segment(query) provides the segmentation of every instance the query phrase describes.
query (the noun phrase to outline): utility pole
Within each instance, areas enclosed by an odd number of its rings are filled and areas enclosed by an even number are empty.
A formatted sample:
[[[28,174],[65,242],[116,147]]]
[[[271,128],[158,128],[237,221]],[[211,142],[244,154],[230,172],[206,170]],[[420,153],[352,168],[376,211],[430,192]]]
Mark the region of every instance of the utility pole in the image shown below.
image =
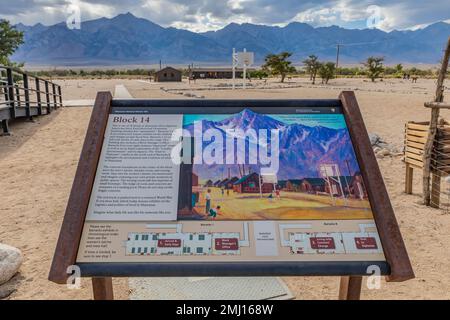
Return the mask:
[[[341,44],[337,44],[336,47],[337,51],[336,56],[336,79],[337,77],[339,64],[339,60],[340,48]]]
[[[232,54],[232,90],[236,89],[235,88],[235,72],[237,61],[236,55],[236,51],[234,47],[233,49]]]

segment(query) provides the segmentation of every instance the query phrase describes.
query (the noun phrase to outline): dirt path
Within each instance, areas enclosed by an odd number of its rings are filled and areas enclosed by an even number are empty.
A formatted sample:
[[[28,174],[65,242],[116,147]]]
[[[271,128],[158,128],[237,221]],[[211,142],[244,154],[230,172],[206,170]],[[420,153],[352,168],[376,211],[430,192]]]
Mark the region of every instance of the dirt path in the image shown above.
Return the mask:
[[[0,225],[0,242],[16,246],[24,252],[25,260],[19,276],[15,279],[17,290],[10,299],[88,299],[92,297],[89,281],[83,281],[81,290],[69,290],[63,286],[48,282],[47,276],[90,115],[91,108],[66,108],[46,117],[38,118],[36,123],[19,122],[11,125],[12,137],[0,137],[0,174],[1,178]],[[379,163],[416,275],[416,279],[401,283],[382,283],[381,290],[368,290],[365,285],[361,296],[366,299],[450,299],[450,215],[441,210],[426,208],[420,204],[420,173],[415,175],[413,196],[404,194],[404,166],[399,156],[379,159]],[[360,89],[356,92],[368,130],[378,134],[387,142],[402,150],[404,123],[409,120],[422,121],[428,118],[430,112],[423,107],[423,102],[431,99],[434,84],[432,80],[420,80],[417,85],[400,81],[373,84],[355,80],[339,79],[328,86],[304,87],[290,89],[254,90],[241,91],[217,90],[194,92],[212,98],[336,98],[342,88]],[[63,92],[66,99],[93,99],[98,90],[113,90],[116,84],[124,84],[133,96],[153,98],[187,98],[181,95],[168,93],[159,89],[158,85],[120,79],[116,80],[78,80],[64,81]],[[283,278],[298,299],[333,299],[337,297],[339,278]],[[115,279],[116,298],[124,299],[128,297],[127,280]],[[450,120],[450,112],[443,112],[443,116]]]

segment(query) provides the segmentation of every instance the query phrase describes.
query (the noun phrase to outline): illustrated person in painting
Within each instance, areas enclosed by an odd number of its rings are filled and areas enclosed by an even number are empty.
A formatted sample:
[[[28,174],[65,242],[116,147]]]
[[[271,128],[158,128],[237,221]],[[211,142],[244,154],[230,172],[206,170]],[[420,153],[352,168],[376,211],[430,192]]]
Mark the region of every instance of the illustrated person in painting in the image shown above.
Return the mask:
[[[224,193],[224,189],[222,186],[221,190],[221,194],[223,199]]]
[[[276,189],[275,194],[276,194],[276,198],[279,199],[281,199],[280,192],[280,190],[278,189]]]
[[[219,206],[217,206],[216,209],[210,209],[209,216],[213,219],[215,219],[220,212],[221,207]]]
[[[211,189],[209,189],[208,188],[207,193],[205,197],[206,201],[206,208],[205,212],[208,216],[209,214],[209,212],[211,208]]]

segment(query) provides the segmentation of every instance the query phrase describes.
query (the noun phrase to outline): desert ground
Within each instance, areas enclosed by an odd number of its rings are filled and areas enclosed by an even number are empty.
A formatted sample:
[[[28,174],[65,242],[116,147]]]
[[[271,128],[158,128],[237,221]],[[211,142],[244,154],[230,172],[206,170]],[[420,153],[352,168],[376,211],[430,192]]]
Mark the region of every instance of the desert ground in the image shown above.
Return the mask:
[[[56,80],[62,87],[64,99],[94,99],[97,91],[114,91],[115,84],[123,84],[135,98],[197,99],[206,98],[336,98],[341,90],[355,90],[369,132],[377,134],[399,152],[378,159],[416,276],[414,280],[398,283],[388,283],[383,280],[380,290],[370,290],[363,283],[362,299],[450,299],[450,215],[447,210],[427,208],[421,204],[421,172],[415,172],[413,195],[404,194],[404,181],[405,169],[401,154],[405,121],[427,121],[431,112],[423,107],[423,102],[432,100],[435,87],[435,80],[419,79],[418,84],[403,80],[386,80],[372,83],[364,79],[334,79],[327,85],[309,83],[308,79],[290,79],[283,85],[271,78],[267,82],[253,80],[250,89],[230,91],[230,82],[223,80],[199,80],[195,83],[152,83],[145,80],[121,80],[82,79],[78,80]],[[90,280],[83,279],[81,289],[74,290],[49,282],[47,278],[55,246],[92,108],[88,107],[65,107],[47,116],[36,118],[35,122],[19,121],[11,124],[12,136],[0,138],[0,174],[1,178],[0,225],[0,242],[20,248],[24,255],[24,262],[18,275],[6,285],[16,290],[6,299],[92,299]],[[336,299],[338,295],[339,278],[335,277],[288,277],[283,279],[297,299]],[[114,279],[116,299],[128,299],[129,291],[126,279]],[[442,112],[443,118],[450,119],[450,112]]]
[[[354,199],[347,199],[345,204],[341,198],[335,200],[335,203],[331,203],[330,196],[322,195],[308,194],[297,192],[280,191],[280,198],[275,197],[268,199],[269,193],[262,194],[256,193],[250,194],[233,192],[231,189],[228,194],[225,190],[223,197],[220,188],[214,187],[209,188],[211,197],[211,207],[214,209],[218,204],[221,208],[215,220],[291,220],[299,219],[303,220],[326,219],[372,219],[373,217],[368,201],[362,201]],[[197,219],[210,219],[205,212],[206,204],[206,191],[202,190],[199,197],[199,201],[194,208]]]

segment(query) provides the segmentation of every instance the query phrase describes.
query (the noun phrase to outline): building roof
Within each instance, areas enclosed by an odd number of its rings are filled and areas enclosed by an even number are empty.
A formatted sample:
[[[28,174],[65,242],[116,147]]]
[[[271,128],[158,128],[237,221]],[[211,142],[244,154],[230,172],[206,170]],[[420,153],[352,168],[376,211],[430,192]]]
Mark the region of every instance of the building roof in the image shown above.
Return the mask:
[[[287,180],[280,180],[276,183],[281,187],[285,187],[287,183]]]
[[[240,184],[244,182],[254,175],[260,176],[256,173],[252,173],[250,174],[249,174],[245,176],[244,176],[235,182],[234,185],[236,185]]]
[[[219,186],[224,186],[229,180],[230,179],[225,179],[221,181],[218,185]]]
[[[171,71],[180,72],[181,74],[181,71],[172,67],[168,66],[166,67],[165,67],[155,72],[157,74],[164,72]]]
[[[325,185],[325,180],[322,178],[305,178],[301,180],[307,182],[313,186],[321,186]]]
[[[288,182],[290,182],[292,184],[297,185],[301,184],[302,180],[300,179],[289,179]]]

